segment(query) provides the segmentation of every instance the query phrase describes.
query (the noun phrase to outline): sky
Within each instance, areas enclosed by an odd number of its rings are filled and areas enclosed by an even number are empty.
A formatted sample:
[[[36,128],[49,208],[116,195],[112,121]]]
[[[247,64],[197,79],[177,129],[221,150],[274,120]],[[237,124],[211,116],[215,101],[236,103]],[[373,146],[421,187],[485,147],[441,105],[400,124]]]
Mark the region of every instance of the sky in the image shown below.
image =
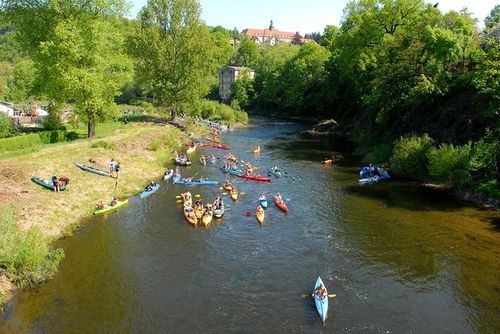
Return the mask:
[[[349,0],[310,0],[306,1],[286,0],[199,0],[202,10],[202,18],[205,23],[211,26],[220,25],[231,30],[235,27],[240,31],[246,28],[258,28],[263,29],[268,27],[271,19],[273,20],[275,29],[285,31],[298,32],[302,34],[313,32],[322,32],[326,25],[339,25],[344,8]],[[479,20],[479,25],[483,26],[484,19],[495,5],[500,3],[500,0],[425,0],[430,3],[439,3],[438,7],[443,13],[452,10],[458,11],[466,7],[473,16]],[[134,18],[147,0],[128,0],[133,4],[129,15]]]

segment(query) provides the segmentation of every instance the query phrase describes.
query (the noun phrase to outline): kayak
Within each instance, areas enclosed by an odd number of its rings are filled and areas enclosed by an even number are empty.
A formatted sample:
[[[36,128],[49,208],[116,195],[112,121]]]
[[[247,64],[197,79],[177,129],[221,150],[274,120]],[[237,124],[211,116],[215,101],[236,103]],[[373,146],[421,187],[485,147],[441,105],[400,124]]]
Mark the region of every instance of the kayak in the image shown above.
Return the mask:
[[[220,139],[207,137],[204,137],[205,140],[216,143],[216,144],[220,144]]]
[[[106,213],[111,212],[117,210],[122,207],[126,206],[128,203],[128,199],[127,199],[123,201],[119,201],[116,205],[113,206],[109,206],[102,209],[98,209],[94,211],[94,215],[97,215]]]
[[[319,296],[315,293],[313,293],[315,302],[316,308],[323,323],[323,325],[325,325],[325,321],[327,317],[328,309],[328,298],[327,291],[324,296]],[[321,285],[322,281],[320,277],[318,276],[317,280],[314,287],[314,291],[316,291]]]
[[[198,220],[194,212],[193,211],[188,211],[189,207],[192,210],[191,206],[190,205],[186,205],[185,207],[184,205],[184,215],[187,221],[191,224],[195,226],[197,225],[198,221]]]
[[[205,157],[201,157],[199,160],[202,165],[206,165],[207,163],[207,159]]]
[[[190,161],[186,159],[181,159],[177,157],[175,159],[174,157],[174,162],[176,165],[185,166],[189,166],[191,165],[191,161]]]
[[[233,187],[231,186],[233,185],[228,184],[224,184],[223,187],[223,189],[227,191],[231,191]]]
[[[328,160],[324,160],[323,159],[322,164],[334,164],[335,162],[335,161],[331,159],[326,159]]]
[[[259,199],[259,203],[260,205],[263,209],[267,209],[268,205],[268,203],[267,199]]]
[[[280,195],[274,195],[274,201],[276,205],[279,209],[285,213],[288,213],[288,209],[285,203],[282,199]]]
[[[196,149],[196,143],[193,143],[186,151],[186,153],[191,153],[195,151]]]
[[[231,169],[230,169],[229,173],[233,175],[237,175],[236,176],[241,174],[244,172],[241,169],[233,168]]]
[[[75,162],[74,164],[81,169],[87,171],[100,175],[105,176],[111,177],[111,174],[107,171],[96,168],[86,165],[78,163]]]
[[[196,216],[198,220],[202,218],[204,211],[204,209],[202,205],[198,206],[196,206],[194,210],[195,216]]]
[[[221,202],[221,205],[219,209],[215,209],[214,207],[213,211],[215,218],[222,218],[223,214],[224,216],[225,207],[224,209],[224,204],[225,203]]]
[[[270,173],[271,174],[279,178],[283,177],[282,176],[282,172],[280,171],[275,171],[271,170]]]
[[[213,213],[214,212],[210,211],[207,213],[203,214],[202,219],[201,221],[204,226],[208,226],[211,222],[213,217]]]
[[[232,150],[232,148],[226,145],[218,144],[214,146],[213,147],[215,148],[225,150]]]
[[[173,182],[174,184],[191,185],[214,185],[218,184],[218,181],[212,180],[194,180],[180,179],[178,180]]]
[[[217,158],[213,157],[214,158],[209,158],[208,161],[213,164],[215,164],[217,160]]]
[[[258,146],[252,149],[253,154],[254,153],[260,153],[261,149],[260,146]]]
[[[172,182],[175,183],[181,179],[181,174],[176,174],[178,175],[174,175],[172,178]]]
[[[237,162],[237,158],[233,155],[229,155],[225,157],[228,161],[230,161]]]
[[[145,190],[140,193],[140,197],[141,199],[149,196],[159,190],[160,186],[161,185],[157,184],[150,190]]]
[[[230,195],[233,200],[236,201],[238,197],[238,190],[235,188],[234,188],[230,191]]]
[[[201,144],[205,142],[202,139],[190,136],[187,138],[193,142]]]
[[[230,171],[230,169],[223,166],[222,165],[221,170],[225,173],[231,172]]]
[[[186,192],[181,194],[182,201],[184,206],[191,206],[192,202],[192,196],[190,192]]]
[[[53,184],[51,180],[45,180],[38,176],[32,176],[31,180],[35,183],[45,188],[50,190],[54,190]],[[62,191],[66,189],[66,185],[58,187],[60,191]]]
[[[256,212],[256,216],[257,220],[261,225],[264,221],[265,215],[264,210],[258,210],[257,208]]]
[[[259,175],[251,175],[239,174],[235,176],[245,179],[247,179],[256,181],[267,182],[271,182],[271,178]]]
[[[164,175],[164,181],[168,180],[173,177],[174,174],[174,170],[172,169],[170,169],[166,171]]]

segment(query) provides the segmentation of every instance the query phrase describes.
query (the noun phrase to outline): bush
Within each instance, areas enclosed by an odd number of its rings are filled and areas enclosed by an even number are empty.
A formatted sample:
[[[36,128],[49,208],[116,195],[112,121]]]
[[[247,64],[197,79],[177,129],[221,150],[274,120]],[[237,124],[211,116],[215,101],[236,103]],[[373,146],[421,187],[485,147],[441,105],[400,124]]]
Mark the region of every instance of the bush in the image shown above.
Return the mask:
[[[19,228],[15,222],[13,216],[13,210],[4,208],[0,212],[0,244],[0,267],[6,271],[8,277],[22,286],[34,286],[52,277],[57,270],[58,265],[64,254],[61,249],[52,249],[49,245],[49,241],[37,228],[32,228],[26,231]]]
[[[232,124],[237,122],[248,123],[248,115],[246,112],[237,110],[225,104],[216,101],[204,100],[198,105],[194,107],[197,109],[190,112],[191,115],[201,115],[201,117],[214,121],[218,121],[222,120],[227,123]]]
[[[93,142],[91,146],[91,148],[103,148],[107,150],[114,148],[114,145],[103,140],[98,140],[100,141]]]
[[[431,148],[428,153],[429,163],[429,174],[436,180],[450,186],[460,187],[469,184],[471,180],[471,170],[472,144],[470,143],[465,145],[456,147],[451,144],[443,144],[438,148]]]
[[[11,135],[14,131],[14,129],[12,123],[10,119],[5,113],[1,112],[0,113],[0,138],[5,138]]]
[[[401,138],[395,142],[390,161],[391,166],[394,172],[405,177],[423,177],[427,175],[428,153],[433,144],[433,140],[426,133],[422,136],[418,136],[414,135]]]

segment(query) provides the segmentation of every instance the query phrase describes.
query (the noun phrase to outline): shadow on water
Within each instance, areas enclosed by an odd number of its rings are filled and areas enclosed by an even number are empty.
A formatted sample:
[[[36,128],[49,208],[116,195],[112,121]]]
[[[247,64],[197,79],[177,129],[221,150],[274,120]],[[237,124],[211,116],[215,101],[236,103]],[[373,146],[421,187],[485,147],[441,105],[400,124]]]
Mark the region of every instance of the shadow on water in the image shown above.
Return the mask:
[[[490,230],[498,232],[500,232],[500,217],[492,217],[483,220],[485,221],[492,225],[490,229]]]
[[[350,195],[368,198],[381,202],[386,208],[397,208],[415,211],[451,211],[472,206],[466,202],[454,200],[452,196],[443,191],[439,190],[422,187],[417,187],[411,184],[393,182],[364,185],[351,185],[342,189]],[[403,192],[406,196],[400,196]]]

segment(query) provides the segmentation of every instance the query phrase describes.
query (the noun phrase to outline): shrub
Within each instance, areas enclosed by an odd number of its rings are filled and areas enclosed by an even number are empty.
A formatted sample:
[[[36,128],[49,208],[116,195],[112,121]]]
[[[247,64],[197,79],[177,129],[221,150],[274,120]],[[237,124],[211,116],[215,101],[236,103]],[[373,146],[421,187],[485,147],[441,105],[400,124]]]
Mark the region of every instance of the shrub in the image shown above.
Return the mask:
[[[426,133],[422,136],[411,135],[413,136],[402,137],[395,142],[390,161],[391,166],[394,172],[400,175],[408,177],[423,177],[427,175],[428,153],[432,147],[433,141]]]
[[[4,138],[10,136],[14,131],[14,129],[12,123],[10,119],[5,113],[1,112],[0,113],[0,138]]]
[[[91,148],[103,148],[107,150],[114,148],[114,145],[103,140],[99,140],[92,143]]]
[[[61,259],[65,256],[61,249],[52,249],[49,244],[49,240],[36,228],[32,228],[26,231],[19,228],[15,222],[13,216],[13,210],[9,208],[3,208],[0,212],[0,244],[0,267],[5,270],[9,278],[22,286],[34,286],[53,276]]]
[[[469,184],[471,180],[471,165],[472,143],[461,146],[454,146],[451,144],[443,144],[438,148],[431,148],[428,153],[429,163],[429,174],[436,180],[450,186],[460,187]]]

